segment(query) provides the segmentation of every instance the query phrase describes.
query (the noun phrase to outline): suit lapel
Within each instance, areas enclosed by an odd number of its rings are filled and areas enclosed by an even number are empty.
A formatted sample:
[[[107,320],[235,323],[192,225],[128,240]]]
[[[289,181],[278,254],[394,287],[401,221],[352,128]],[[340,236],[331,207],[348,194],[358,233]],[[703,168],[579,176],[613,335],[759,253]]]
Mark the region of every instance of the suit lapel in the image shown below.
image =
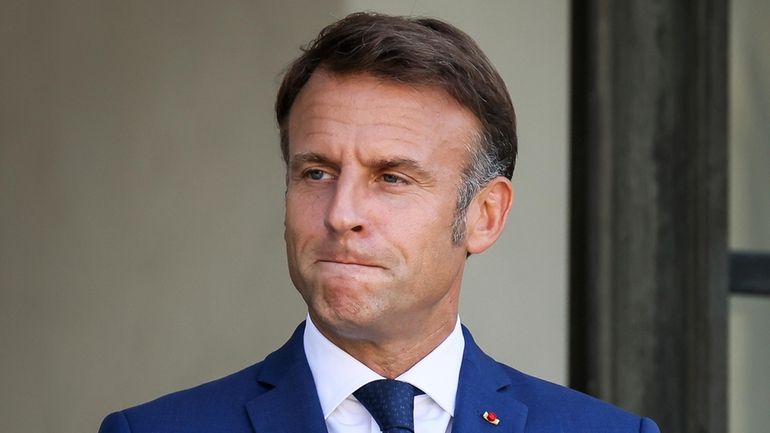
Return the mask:
[[[281,348],[266,358],[261,367],[257,378],[258,382],[268,390],[248,403],[246,408],[256,433],[327,433],[313,378],[304,353],[303,337],[304,322],[297,329],[289,341]],[[466,328],[463,327],[465,347],[460,375],[452,431],[460,433],[522,433],[526,422],[528,407],[515,398],[510,379],[496,362],[481,351]],[[500,421],[498,425],[491,424],[481,416],[485,411],[494,412]]]
[[[475,343],[467,329],[463,326],[463,331],[465,339],[465,348],[459,381],[452,432],[471,433],[520,433],[524,431],[528,410],[527,406],[515,399],[510,379],[496,362],[481,351]],[[494,412],[500,421],[498,425],[494,425],[483,418],[483,412]]]
[[[246,407],[255,433],[326,433],[326,428],[312,375],[305,356],[303,342],[304,322],[297,329],[289,341],[281,348],[266,358],[258,374],[257,381],[269,390],[247,403]]]

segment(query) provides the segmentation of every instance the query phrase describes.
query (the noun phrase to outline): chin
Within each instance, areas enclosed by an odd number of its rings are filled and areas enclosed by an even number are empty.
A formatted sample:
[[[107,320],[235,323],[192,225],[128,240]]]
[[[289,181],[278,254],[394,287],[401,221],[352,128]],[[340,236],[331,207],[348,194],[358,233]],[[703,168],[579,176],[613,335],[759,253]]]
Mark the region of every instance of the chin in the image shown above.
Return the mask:
[[[377,322],[377,316],[369,309],[365,308],[361,302],[342,302],[329,305],[325,303],[321,308],[311,308],[311,315],[316,326],[325,330],[335,336],[346,338],[364,338],[371,333],[366,331],[373,328]]]

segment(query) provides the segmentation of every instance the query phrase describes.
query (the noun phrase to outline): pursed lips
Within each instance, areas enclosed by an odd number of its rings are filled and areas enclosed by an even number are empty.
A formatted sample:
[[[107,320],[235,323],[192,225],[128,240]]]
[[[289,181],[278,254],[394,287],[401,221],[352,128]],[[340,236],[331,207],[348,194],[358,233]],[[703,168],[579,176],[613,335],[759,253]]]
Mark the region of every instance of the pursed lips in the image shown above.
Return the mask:
[[[325,258],[317,260],[318,263],[326,263],[335,265],[355,267],[374,268],[384,268],[381,266],[365,260],[354,259],[330,258]]]

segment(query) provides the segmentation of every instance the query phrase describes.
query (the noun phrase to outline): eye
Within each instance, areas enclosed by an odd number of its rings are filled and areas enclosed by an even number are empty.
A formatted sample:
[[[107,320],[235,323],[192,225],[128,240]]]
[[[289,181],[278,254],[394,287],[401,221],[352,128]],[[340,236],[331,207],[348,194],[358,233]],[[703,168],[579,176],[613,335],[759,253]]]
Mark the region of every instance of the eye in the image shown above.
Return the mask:
[[[323,180],[324,178],[329,176],[329,174],[322,170],[318,169],[311,169],[304,172],[304,177],[317,181]]]
[[[407,183],[407,181],[403,178],[397,175],[388,173],[382,175],[381,178],[383,182],[391,184]]]

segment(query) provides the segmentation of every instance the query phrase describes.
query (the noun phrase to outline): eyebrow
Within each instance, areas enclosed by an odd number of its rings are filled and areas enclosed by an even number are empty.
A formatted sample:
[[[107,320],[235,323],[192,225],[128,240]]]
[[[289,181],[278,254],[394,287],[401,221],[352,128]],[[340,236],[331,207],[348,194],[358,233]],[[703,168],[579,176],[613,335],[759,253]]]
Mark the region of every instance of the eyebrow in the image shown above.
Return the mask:
[[[308,152],[306,153],[302,153],[296,154],[291,156],[290,161],[290,169],[293,171],[300,169],[302,165],[310,163],[317,163],[331,166],[338,169],[338,164],[333,163],[330,159],[319,153],[313,152]]]
[[[430,183],[436,180],[434,176],[428,171],[423,168],[420,163],[413,159],[402,157],[394,157],[390,158],[383,158],[364,161],[364,165],[377,171],[392,170],[394,169],[403,170],[411,173],[425,183]],[[323,164],[339,170],[339,164],[332,161],[327,157],[322,154],[314,152],[307,152],[293,155],[290,160],[290,168],[294,171],[298,170],[305,164],[312,163]]]
[[[407,171],[412,173],[424,182],[432,182],[434,179],[433,175],[426,170],[415,160],[408,158],[395,157],[397,158],[389,158],[379,159],[367,162],[367,165],[373,167],[379,171],[397,169]]]

